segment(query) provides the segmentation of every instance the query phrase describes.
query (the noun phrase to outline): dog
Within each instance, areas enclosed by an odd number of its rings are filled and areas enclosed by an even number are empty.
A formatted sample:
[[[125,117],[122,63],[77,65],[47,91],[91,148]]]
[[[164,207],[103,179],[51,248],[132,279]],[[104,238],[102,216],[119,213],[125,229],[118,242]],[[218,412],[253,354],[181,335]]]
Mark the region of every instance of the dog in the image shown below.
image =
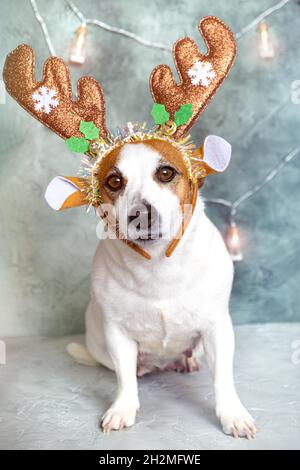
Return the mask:
[[[256,432],[254,421],[240,401],[235,389],[233,378],[234,335],[228,307],[233,277],[233,265],[222,237],[217,229],[205,214],[203,200],[198,197],[192,218],[172,257],[165,257],[164,253],[171,238],[175,235],[182,218],[181,208],[187,190],[185,179],[181,171],[160,153],[158,148],[146,143],[122,145],[113,168],[108,170],[104,186],[107,198],[120,214],[125,212],[124,203],[128,206],[129,234],[131,217],[138,211],[152,212],[149,225],[139,232],[139,239],[132,234],[133,240],[151,253],[151,263],[117,239],[106,238],[100,242],[94,259],[91,280],[91,299],[86,312],[86,345],[91,356],[98,362],[116,373],[118,384],[116,399],[104,415],[102,421],[102,431],[118,430],[133,425],[139,405],[137,376],[159,369],[189,372],[198,369],[198,352],[202,344],[213,377],[216,400],[216,413],[220,420],[225,433],[235,436],[254,437]],[[113,190],[109,182],[115,178],[120,184]],[[167,233],[171,218],[173,231]],[[161,175],[168,175],[167,181],[161,181]],[[171,145],[168,151],[170,156],[172,150]]]
[[[229,28],[217,17],[206,17],[199,22],[199,30],[208,49],[204,56],[190,38],[182,38],[174,45],[174,58],[180,81],[176,82],[170,68],[165,65],[158,65],[152,73],[150,83],[154,103],[151,114],[156,125],[154,129],[129,125],[115,136],[106,128],[104,95],[101,86],[91,77],[82,77],[78,82],[78,99],[73,99],[68,68],[61,58],[51,57],[45,62],[42,81],[36,81],[34,75],[34,53],[30,46],[20,45],[6,57],[3,78],[8,93],[33,116],[64,139],[70,150],[84,154],[80,177],[56,177],[50,182],[45,195],[48,203],[55,211],[83,205],[93,206],[103,221],[105,229],[94,260],[92,272],[91,300],[86,312],[86,342],[89,354],[77,346],[70,345],[69,350],[80,362],[101,364],[116,372],[118,386],[117,397],[102,418],[102,431],[118,430],[133,425],[139,405],[137,377],[159,369],[186,372],[197,370],[199,350],[203,348],[214,382],[217,415],[225,432],[234,436],[254,437],[256,432],[254,421],[237,396],[233,379],[234,334],[228,308],[233,276],[233,265],[219,232],[206,216],[202,199],[198,195],[198,187],[209,173],[224,171],[228,165],[231,151],[228,142],[215,136],[208,136],[200,149],[193,149],[188,142],[187,133],[226,77],[234,61],[236,50],[235,38]]]

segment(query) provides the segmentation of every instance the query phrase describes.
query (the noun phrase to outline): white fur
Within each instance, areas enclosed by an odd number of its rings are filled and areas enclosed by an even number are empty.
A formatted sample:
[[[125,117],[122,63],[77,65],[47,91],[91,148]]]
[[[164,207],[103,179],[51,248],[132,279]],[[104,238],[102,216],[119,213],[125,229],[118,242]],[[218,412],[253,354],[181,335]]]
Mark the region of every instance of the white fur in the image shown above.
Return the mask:
[[[161,240],[144,246],[152,255],[152,261],[144,259],[121,241],[106,239],[100,242],[94,260],[92,274],[91,300],[86,313],[86,336],[87,348],[95,360],[116,372],[118,383],[117,397],[103,418],[102,425],[104,432],[134,424],[136,411],[139,407],[137,379],[136,373],[138,351],[145,352],[148,362],[161,367],[180,356],[182,352],[197,345],[201,338],[213,378],[216,398],[216,411],[225,432],[238,436],[254,437],[255,431],[253,420],[241,403],[235,391],[232,368],[234,344],[233,331],[228,307],[233,275],[233,265],[222,238],[218,231],[205,214],[203,204],[199,197],[191,222],[170,259],[163,255],[170,240]],[[145,199],[158,209],[166,226],[170,218],[178,222],[180,215],[179,200],[168,188],[157,184],[152,177],[161,156],[156,152],[139,144],[124,146],[117,166],[128,180],[125,194],[130,206]]]

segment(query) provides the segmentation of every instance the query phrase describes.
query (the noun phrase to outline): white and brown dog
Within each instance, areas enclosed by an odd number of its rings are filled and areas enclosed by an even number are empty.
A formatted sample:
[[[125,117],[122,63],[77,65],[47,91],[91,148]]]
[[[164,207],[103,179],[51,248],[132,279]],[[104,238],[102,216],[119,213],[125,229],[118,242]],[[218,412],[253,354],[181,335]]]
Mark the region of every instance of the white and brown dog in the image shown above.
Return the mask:
[[[158,66],[151,76],[151,87],[156,106],[153,116],[158,127],[150,131],[140,127],[129,126],[114,137],[106,130],[103,92],[98,83],[89,76],[78,81],[78,99],[73,102],[68,69],[61,59],[51,58],[45,63],[43,81],[34,80],[34,57],[32,49],[24,44],[7,56],[3,76],[8,91],[25,109],[66,140],[71,149],[85,153],[83,178],[57,177],[48,186],[46,198],[51,208],[59,210],[84,204],[93,205],[98,213],[106,222],[106,235],[99,245],[93,264],[91,298],[86,314],[86,342],[89,353],[95,361],[115,371],[118,384],[116,399],[102,418],[103,431],[117,430],[133,425],[139,405],[137,376],[159,369],[186,371],[197,370],[199,349],[202,345],[213,376],[216,400],[216,411],[225,432],[234,436],[254,437],[256,430],[253,420],[238,398],[233,379],[234,334],[228,308],[233,276],[232,262],[219,232],[206,216],[201,198],[197,197],[198,186],[209,173],[224,171],[229,163],[231,150],[230,145],[218,136],[208,136],[200,150],[192,150],[184,137],[226,76],[233,62],[236,51],[233,35],[224,23],[214,17],[206,17],[199,24],[209,52],[203,56],[190,38],[183,38],[175,44],[174,57],[181,82],[177,84],[168,66]],[[71,344],[70,352],[84,362],[89,360],[81,349]],[[109,206],[114,216],[112,221]]]
[[[152,212],[151,223],[143,230],[139,231],[140,238],[136,239],[135,224],[132,230],[132,238],[152,255],[151,263],[119,240],[107,238],[100,242],[93,264],[91,300],[86,313],[86,341],[89,352],[97,361],[116,372],[118,383],[117,398],[103,417],[102,426],[105,431],[133,425],[139,406],[137,376],[157,368],[174,369],[181,371],[197,371],[198,351],[201,341],[213,376],[216,398],[216,412],[221,421],[224,431],[235,436],[254,436],[255,430],[253,420],[240,401],[234,388],[233,371],[234,334],[228,308],[233,276],[233,265],[220,233],[207,217],[201,199],[197,199],[193,216],[176,249],[171,257],[164,256],[167,246],[175,235],[182,220],[181,208],[188,189],[182,170],[170,162],[158,148],[148,143],[126,144],[120,148],[117,160],[105,179],[105,191],[112,202],[122,214],[126,210],[121,204],[127,204],[129,215],[143,210]],[[229,162],[230,150],[226,147],[224,166]],[[128,230],[130,235],[131,225],[129,221]],[[152,232],[152,222],[156,233]],[[174,231],[168,232],[170,225]]]

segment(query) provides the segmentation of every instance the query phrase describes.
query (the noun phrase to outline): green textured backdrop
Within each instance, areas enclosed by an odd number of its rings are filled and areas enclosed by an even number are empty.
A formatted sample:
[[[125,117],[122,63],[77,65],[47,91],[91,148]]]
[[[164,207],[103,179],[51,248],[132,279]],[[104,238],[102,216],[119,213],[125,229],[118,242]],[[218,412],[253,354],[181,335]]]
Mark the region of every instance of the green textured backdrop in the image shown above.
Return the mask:
[[[90,265],[97,242],[95,234],[96,219],[80,208],[60,215],[50,210],[44,201],[43,194],[47,184],[55,174],[76,174],[78,161],[65,147],[61,140],[27,115],[8,95],[5,103],[0,105],[0,302],[0,334],[65,334],[83,330],[83,314],[88,298]],[[238,55],[233,71],[193,130],[193,137],[199,144],[208,133],[223,136],[233,144],[232,163],[225,175],[211,177],[204,190],[205,196],[234,199],[263,177],[280,159],[300,142],[299,123],[300,105],[293,104],[291,98],[291,83],[300,78],[299,58],[300,34],[300,6],[295,0],[291,0],[268,18],[270,31],[277,43],[277,56],[271,63],[258,58],[256,46],[257,32],[254,26],[238,42]],[[232,315],[236,323],[299,320],[300,290],[299,245],[300,203],[300,158],[296,158],[266,189],[241,206],[237,219],[245,241],[244,261],[237,264],[232,300]],[[75,0],[78,6],[87,17],[96,17],[113,25],[127,28],[146,38],[170,44],[186,33],[201,43],[197,28],[198,19],[207,15],[219,15],[236,33],[270,6],[276,5],[276,0],[237,1],[209,0],[145,1]],[[83,67],[72,68],[73,84],[82,74],[91,74],[101,82],[106,95],[108,126],[114,127],[129,120],[144,121],[150,118],[151,101],[148,85],[148,78],[153,67],[161,62],[173,65],[170,53],[144,47],[128,39],[91,27],[88,38],[89,59]],[[39,26],[34,17],[29,1],[17,0],[6,2],[1,0],[0,57],[2,66],[6,54],[20,43],[25,42],[33,46],[36,52],[38,76],[40,76],[42,64],[49,54]],[[73,32],[80,24],[63,0],[37,0],[38,6],[47,23],[57,54],[66,58],[68,45]],[[224,231],[226,213],[222,208],[208,207],[208,213],[220,229]]]

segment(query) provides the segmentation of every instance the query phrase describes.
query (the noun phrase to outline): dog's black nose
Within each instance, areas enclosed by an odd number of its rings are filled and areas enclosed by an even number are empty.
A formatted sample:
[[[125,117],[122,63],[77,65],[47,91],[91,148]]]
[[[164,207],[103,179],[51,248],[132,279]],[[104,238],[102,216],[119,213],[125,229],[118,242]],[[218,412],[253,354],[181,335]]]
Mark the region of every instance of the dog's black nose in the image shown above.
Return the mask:
[[[130,223],[134,221],[134,220],[138,218],[142,221],[142,225],[147,228],[150,229],[152,224],[157,220],[158,216],[158,213],[156,209],[147,201],[143,200],[142,203],[131,208],[130,212],[128,216],[128,222]]]
[[[154,212],[155,212],[154,208],[151,204],[147,203],[144,203],[144,206],[146,210],[144,213],[146,218],[147,216],[148,220],[148,228],[151,228],[152,222],[152,217],[156,216],[155,215]]]

